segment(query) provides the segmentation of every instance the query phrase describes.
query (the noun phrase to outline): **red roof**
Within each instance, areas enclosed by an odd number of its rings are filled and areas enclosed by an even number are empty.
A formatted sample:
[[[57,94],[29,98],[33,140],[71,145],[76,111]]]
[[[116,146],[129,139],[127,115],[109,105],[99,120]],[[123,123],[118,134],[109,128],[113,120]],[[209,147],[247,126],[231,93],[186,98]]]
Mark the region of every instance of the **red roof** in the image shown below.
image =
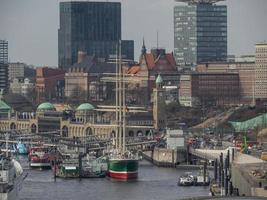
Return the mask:
[[[159,56],[159,59],[155,60],[152,53],[148,53],[144,55],[146,56],[145,57],[147,65],[149,70],[152,70],[156,66],[158,61],[162,59]],[[175,59],[174,58],[173,53],[168,53],[164,55],[166,56],[165,57],[168,63],[175,69],[176,65]]]
[[[147,65],[149,70],[153,69],[155,67],[155,63],[154,58],[152,53],[149,53],[145,54],[145,57]]]
[[[163,70],[171,71],[176,70],[176,63],[174,58],[173,53],[168,53],[163,57],[159,56],[158,58],[154,58],[153,54],[151,53],[145,53],[143,59],[144,57],[148,70],[156,70],[165,71]],[[130,74],[137,74],[139,71],[140,73],[141,68],[139,65],[135,65],[130,68],[127,73]],[[160,65],[160,69],[159,67]]]
[[[129,69],[128,70],[127,74],[137,74],[140,70],[140,66],[133,66]]]
[[[168,53],[167,55],[166,53],[166,58],[167,60],[170,64],[171,65],[174,67],[176,67],[176,63],[174,58],[173,53]]]

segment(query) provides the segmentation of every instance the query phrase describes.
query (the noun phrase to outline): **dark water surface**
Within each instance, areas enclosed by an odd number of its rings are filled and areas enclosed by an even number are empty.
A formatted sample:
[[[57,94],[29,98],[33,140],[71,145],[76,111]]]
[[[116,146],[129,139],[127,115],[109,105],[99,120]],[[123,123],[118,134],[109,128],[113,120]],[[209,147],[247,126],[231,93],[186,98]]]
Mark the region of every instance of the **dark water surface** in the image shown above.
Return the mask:
[[[186,171],[168,168],[158,168],[145,161],[141,161],[139,164],[139,177],[137,181],[129,182],[120,182],[112,180],[108,178],[92,179],[84,179],[80,180],[74,179],[58,179],[54,182],[52,171],[50,170],[46,171],[28,170],[24,170],[29,173],[23,184],[22,189],[20,192],[20,200],[172,200],[181,199],[187,197],[191,197],[208,196],[209,191],[209,187],[181,187],[177,186],[178,177]],[[23,162],[23,167],[27,167],[27,163]]]

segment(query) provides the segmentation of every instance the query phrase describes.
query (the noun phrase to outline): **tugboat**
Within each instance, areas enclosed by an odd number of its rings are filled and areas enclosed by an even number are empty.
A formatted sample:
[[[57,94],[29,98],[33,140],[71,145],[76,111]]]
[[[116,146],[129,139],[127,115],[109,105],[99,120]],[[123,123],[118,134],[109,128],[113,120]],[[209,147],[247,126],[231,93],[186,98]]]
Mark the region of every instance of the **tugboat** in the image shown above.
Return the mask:
[[[28,158],[29,158],[30,166],[30,167],[34,168],[43,169],[51,169],[51,164],[50,160],[49,149],[46,147],[41,146],[39,147],[31,147],[30,150]]]
[[[194,181],[195,179],[191,172],[186,172],[185,174],[179,177],[178,184],[180,186],[192,186],[194,185]]]

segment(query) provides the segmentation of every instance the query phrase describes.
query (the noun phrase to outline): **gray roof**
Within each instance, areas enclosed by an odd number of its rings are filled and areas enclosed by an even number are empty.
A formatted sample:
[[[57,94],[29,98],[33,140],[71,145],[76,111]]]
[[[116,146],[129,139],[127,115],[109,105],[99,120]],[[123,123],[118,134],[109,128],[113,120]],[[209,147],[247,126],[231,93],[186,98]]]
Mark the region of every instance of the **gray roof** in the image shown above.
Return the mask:
[[[95,56],[86,56],[81,63],[77,63],[73,64],[71,68],[91,68],[94,64],[95,66],[96,60]]]
[[[83,69],[88,72],[94,74],[112,73],[115,73],[116,71],[116,64],[114,63],[110,63],[103,61],[98,61],[95,56],[86,56],[84,60],[80,63],[76,63],[70,68],[78,68]]]

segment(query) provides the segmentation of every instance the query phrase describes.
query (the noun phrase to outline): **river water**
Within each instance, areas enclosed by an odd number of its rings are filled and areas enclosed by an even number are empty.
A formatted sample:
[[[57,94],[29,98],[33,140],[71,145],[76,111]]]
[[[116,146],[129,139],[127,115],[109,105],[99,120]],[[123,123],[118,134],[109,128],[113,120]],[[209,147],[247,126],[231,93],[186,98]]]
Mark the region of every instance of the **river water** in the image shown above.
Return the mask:
[[[80,180],[74,179],[58,179],[55,181],[51,170],[45,171],[32,170],[30,169],[24,171],[28,173],[28,177],[24,180],[22,188],[19,194],[21,200],[107,200],[175,200],[190,197],[208,196],[209,192],[209,187],[181,187],[177,186],[178,177],[186,171],[169,168],[159,168],[145,161],[141,161],[139,164],[139,175],[138,180],[131,182],[125,182],[115,181],[108,178],[92,179],[84,179]],[[22,164],[26,169],[28,166],[24,157]]]

